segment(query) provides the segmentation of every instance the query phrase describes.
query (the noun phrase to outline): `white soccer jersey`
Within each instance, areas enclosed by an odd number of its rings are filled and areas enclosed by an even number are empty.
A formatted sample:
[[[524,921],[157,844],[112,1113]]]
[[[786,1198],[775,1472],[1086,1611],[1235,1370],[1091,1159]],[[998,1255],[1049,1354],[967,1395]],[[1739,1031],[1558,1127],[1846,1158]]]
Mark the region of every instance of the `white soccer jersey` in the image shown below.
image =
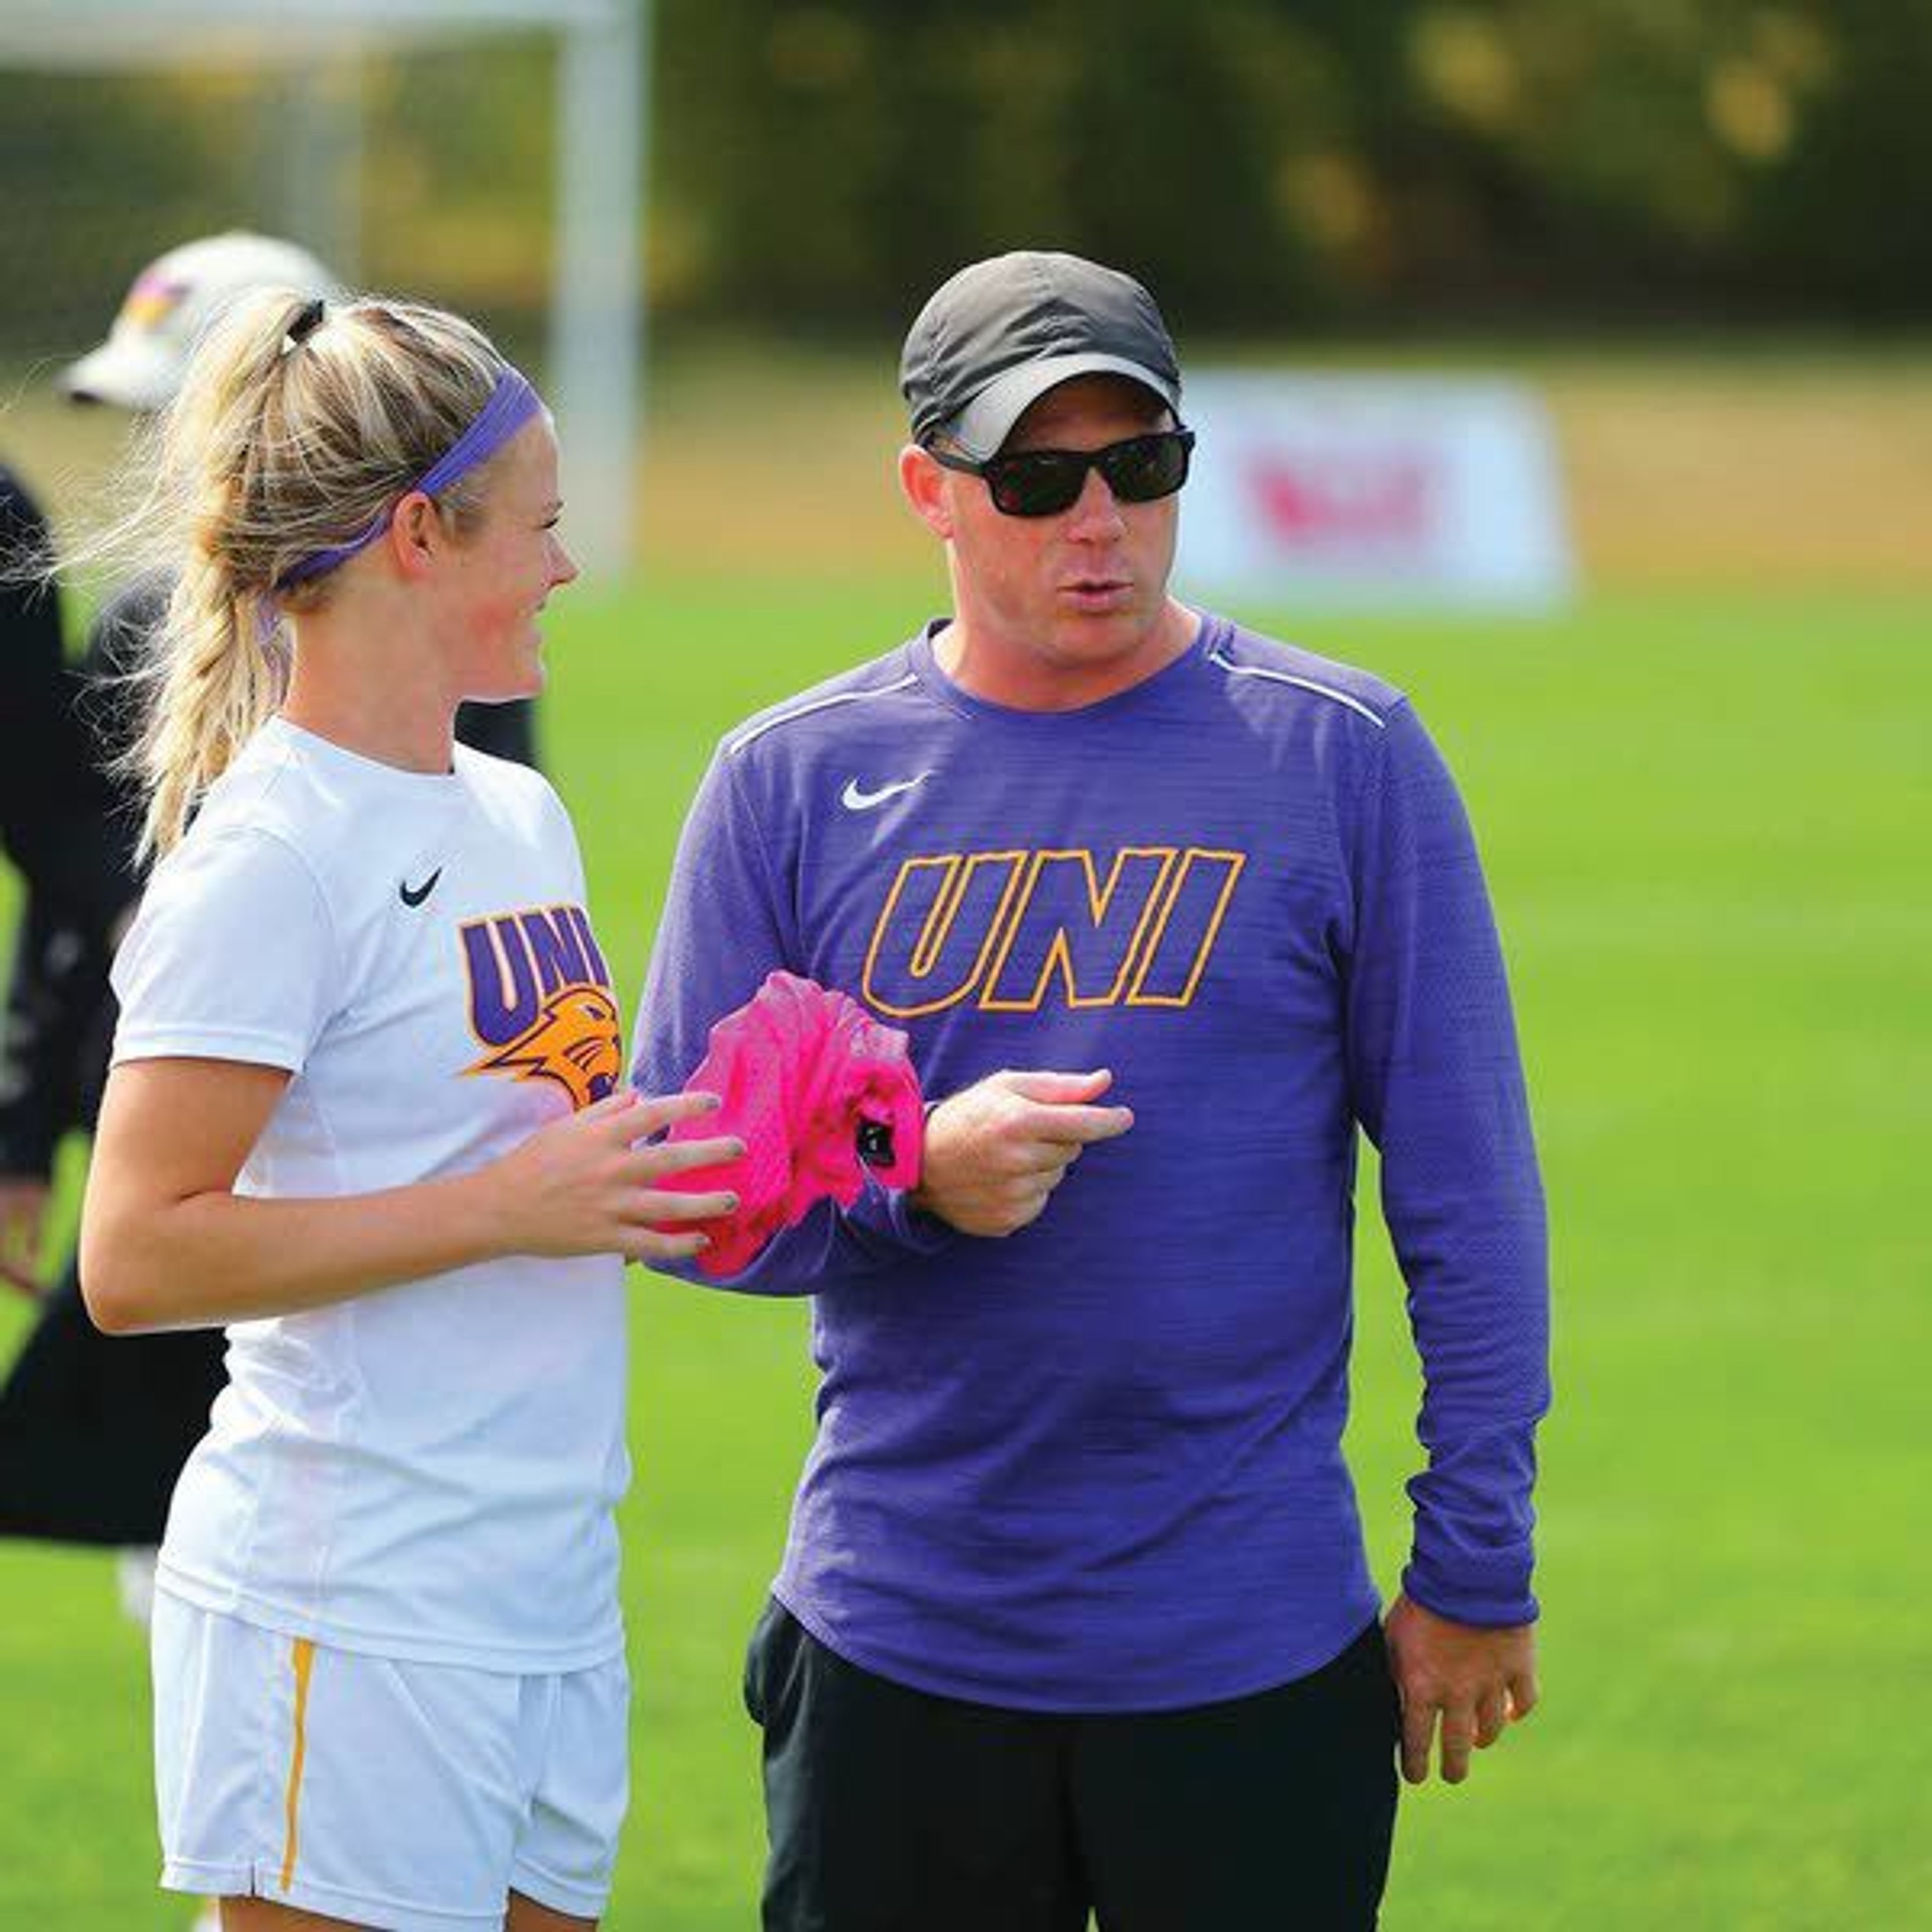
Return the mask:
[[[238,1193],[292,1198],[355,1195],[472,1169],[514,1147],[539,1125],[609,1092],[622,1070],[608,973],[584,912],[582,866],[566,813],[540,776],[458,746],[450,774],[416,775],[363,758],[278,719],[266,725],[214,788],[184,842],[158,867],[113,974],[122,1009],[115,1060],[190,1055],[275,1065],[294,1076],[236,1184]],[[506,1258],[369,1294],[317,1311],[231,1325],[226,1388],[176,1491],[158,1578],[190,1603],[341,1648],[525,1673],[586,1669],[622,1648],[613,1507],[626,1484],[625,1306],[619,1258]]]

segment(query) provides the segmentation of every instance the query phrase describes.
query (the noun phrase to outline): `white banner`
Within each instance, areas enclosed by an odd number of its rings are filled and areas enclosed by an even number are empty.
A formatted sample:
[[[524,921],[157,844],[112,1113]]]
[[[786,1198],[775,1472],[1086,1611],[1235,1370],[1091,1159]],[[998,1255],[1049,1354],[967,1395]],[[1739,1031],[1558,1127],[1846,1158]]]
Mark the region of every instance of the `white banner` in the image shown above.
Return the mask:
[[[1192,478],[1183,496],[1177,582],[1183,593],[1331,605],[1438,605],[1540,610],[1560,603],[1573,588],[1573,566],[1552,439],[1540,404],[1525,389],[1501,382],[1391,375],[1292,375],[1231,371],[1186,376],[1182,403],[1186,421],[1198,433]]]

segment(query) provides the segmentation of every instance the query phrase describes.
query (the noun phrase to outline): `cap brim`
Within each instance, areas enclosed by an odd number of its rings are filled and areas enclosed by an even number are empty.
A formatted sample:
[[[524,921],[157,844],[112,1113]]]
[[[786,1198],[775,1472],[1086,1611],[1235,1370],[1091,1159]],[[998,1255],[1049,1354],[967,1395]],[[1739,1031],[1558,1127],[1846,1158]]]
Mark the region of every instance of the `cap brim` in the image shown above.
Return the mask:
[[[110,340],[68,366],[56,380],[58,392],[74,401],[104,403],[134,410],[157,410],[166,406],[173,398],[181,374],[173,358],[158,347]]]
[[[971,460],[983,462],[997,453],[1027,407],[1050,389],[1078,376],[1103,374],[1122,376],[1148,389],[1178,416],[1179,388],[1130,358],[1096,352],[1040,359],[1009,370],[986,388],[942,428]]]

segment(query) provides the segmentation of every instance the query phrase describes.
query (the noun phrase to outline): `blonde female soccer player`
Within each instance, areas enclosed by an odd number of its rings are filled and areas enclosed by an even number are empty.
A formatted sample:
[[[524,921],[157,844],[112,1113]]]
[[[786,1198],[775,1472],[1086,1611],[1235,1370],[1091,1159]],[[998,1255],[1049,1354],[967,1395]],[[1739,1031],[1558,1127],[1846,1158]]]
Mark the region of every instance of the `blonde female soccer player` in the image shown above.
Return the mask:
[[[224,1325],[230,1381],[176,1492],[159,1562],[154,1627],[157,1772],[166,1887],[218,1895],[230,1931],[340,1923],[392,1929],[590,1925],[603,1910],[626,1790],[626,1695],[613,1506],[626,1484],[624,1259],[688,1256],[702,1238],[651,1229],[730,1210],[730,1196],[661,1192],[656,1181],[741,1151],[731,1140],[644,1144],[704,1100],[639,1099],[622,1081],[617,1018],[568,818],[541,777],[452,741],[458,703],[531,695],[544,680],[538,614],[576,572],[558,536],[557,451],[549,417],[531,386],[466,322],[418,305],[244,298],[209,333],[165,425],[146,524],[173,537],[183,567],[157,643],[145,761],[152,879],[114,972],[122,1011],[83,1218],[81,1278],[94,1318],[112,1332]]]

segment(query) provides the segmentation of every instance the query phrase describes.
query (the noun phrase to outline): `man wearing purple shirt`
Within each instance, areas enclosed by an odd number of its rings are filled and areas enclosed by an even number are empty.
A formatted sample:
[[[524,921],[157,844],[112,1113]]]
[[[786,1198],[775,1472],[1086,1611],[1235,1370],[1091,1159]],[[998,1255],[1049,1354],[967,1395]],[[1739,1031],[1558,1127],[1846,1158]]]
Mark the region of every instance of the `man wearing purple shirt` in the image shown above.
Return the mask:
[[[847,991],[907,1033],[932,1108],[921,1186],[816,1210],[729,1284],[753,1292],[813,1294],[818,1422],[781,1569],[747,1660],[746,1701],[764,1728],[771,1932],[1078,1932],[1091,1911],[1104,1932],[1372,1925],[1387,1868],[1396,1778],[1449,1780],[1535,1702],[1531,1541],[1534,1427],[1548,1402],[1543,1207],[1502,960],[1470,830],[1450,777],[1406,698],[1382,681],[1182,606],[1167,591],[1189,452],[1174,351],[1151,297],[1131,278],[1070,256],[1025,253],[976,263],[942,286],[912,326],[902,366],[914,437],[899,460],[904,494],[947,553],[953,610],[883,658],[759,716],[722,742],[686,825],[638,1027],[640,1084],[674,1090],[702,1058],[708,1028],[778,967]],[[1383,1629],[1344,1460],[1357,1130],[1373,1139],[1426,1380],[1412,1552]]]

